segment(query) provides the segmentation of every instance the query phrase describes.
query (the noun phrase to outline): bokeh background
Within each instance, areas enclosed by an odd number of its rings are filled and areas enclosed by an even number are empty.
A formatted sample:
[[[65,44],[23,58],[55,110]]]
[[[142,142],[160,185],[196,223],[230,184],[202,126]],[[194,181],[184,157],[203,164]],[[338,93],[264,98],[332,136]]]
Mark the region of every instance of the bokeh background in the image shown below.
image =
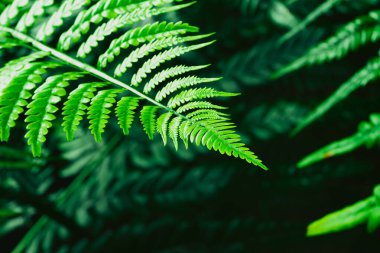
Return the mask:
[[[11,143],[0,145],[0,207],[0,252],[10,252],[28,232],[35,238],[27,246],[27,252],[158,252],[162,253],[245,252],[271,253],[278,252],[377,252],[379,233],[368,235],[364,225],[341,233],[309,238],[305,236],[307,224],[326,214],[350,204],[369,195],[380,177],[378,149],[360,149],[350,154],[328,160],[301,170],[296,168],[296,163],[306,155],[328,143],[354,133],[358,122],[367,119],[369,114],[378,110],[380,86],[375,83],[356,92],[299,135],[291,138],[290,133],[297,123],[363,65],[378,50],[376,45],[370,45],[337,62],[302,69],[276,80],[271,77],[276,71],[303,54],[310,48],[329,36],[345,23],[380,6],[380,0],[343,1],[294,34],[288,34],[324,1],[315,0],[202,0],[189,8],[167,15],[170,20],[182,20],[198,26],[203,33],[215,32],[216,43],[196,53],[187,54],[178,61],[194,65],[209,63],[214,65],[205,72],[209,76],[224,76],[218,85],[225,90],[242,94],[224,101],[244,140],[260,157],[270,169],[266,172],[236,160],[192,146],[188,151],[181,147],[177,153],[172,146],[164,148],[158,136],[151,142],[139,128],[127,138],[122,135],[115,124],[109,126],[103,143],[97,144],[86,129],[79,132],[76,141],[67,144],[60,129],[55,131],[47,144],[43,158],[33,160],[20,135],[13,138]]]

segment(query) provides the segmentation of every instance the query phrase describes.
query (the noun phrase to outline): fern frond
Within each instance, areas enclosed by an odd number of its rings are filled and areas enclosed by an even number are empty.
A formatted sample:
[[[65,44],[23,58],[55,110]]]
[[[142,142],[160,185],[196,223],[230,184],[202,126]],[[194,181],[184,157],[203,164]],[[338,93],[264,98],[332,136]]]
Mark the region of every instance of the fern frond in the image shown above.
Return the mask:
[[[174,0],[101,0],[96,2],[88,1],[64,0],[53,12],[37,31],[37,40],[33,38],[37,22],[52,4],[49,0],[39,0],[32,3],[15,1],[4,10],[0,32],[7,34],[0,42],[0,48],[10,48],[17,45],[26,45],[38,52],[10,61],[0,70],[0,118],[1,140],[9,139],[9,132],[26,105],[28,109],[26,113],[27,132],[26,137],[34,155],[39,156],[49,130],[58,117],[59,101],[64,100],[62,111],[63,121],[62,126],[68,140],[73,140],[75,132],[87,111],[90,131],[99,142],[111,115],[115,110],[118,123],[124,134],[129,134],[135,115],[140,109],[140,120],[150,140],[157,131],[167,145],[168,135],[177,149],[181,138],[186,147],[189,141],[199,145],[204,145],[221,153],[238,157],[266,169],[260,160],[243,144],[233,129],[234,125],[229,122],[229,115],[218,111],[226,108],[207,102],[208,98],[228,97],[236,94],[205,87],[207,83],[217,81],[217,78],[202,78],[195,75],[181,76],[187,73],[202,69],[209,65],[195,66],[176,65],[156,71],[161,65],[187,53],[207,46],[214,42],[198,42],[213,34],[184,36],[185,34],[198,32],[198,28],[182,22],[175,23],[164,21],[150,23],[150,17],[184,8],[192,4]],[[78,57],[85,57],[96,48],[101,40],[106,49],[99,53],[98,69],[84,62],[70,56],[74,52],[62,53],[79,44]],[[48,45],[46,41],[53,41],[52,35],[59,29],[64,29],[63,22],[75,17],[75,22],[60,36],[56,50]],[[59,66],[43,58],[49,57],[59,61],[61,65],[75,68],[77,72],[70,72],[61,67],[53,74],[41,71],[49,66]],[[74,81],[83,76],[91,76],[97,80],[81,83],[76,87],[70,87],[71,93],[66,97],[66,89],[70,81]],[[111,76],[108,71],[119,77],[125,73],[130,74],[130,85]],[[131,69],[132,65],[142,59],[146,61],[133,73],[126,73]],[[108,63],[113,62],[116,56],[120,56],[120,61],[104,70]],[[132,47],[127,56],[121,57],[121,50]],[[108,39],[120,31],[121,35],[109,43]],[[13,27],[15,19],[21,16],[21,20]],[[141,92],[138,86],[145,81]],[[200,88],[190,88],[201,84]],[[153,92],[155,97],[147,96]],[[196,42],[187,46],[190,41]],[[125,91],[132,93],[124,95]],[[82,37],[88,34],[87,39]],[[84,43],[78,44],[81,39]],[[150,73],[153,77],[148,79]]]
[[[151,141],[153,138],[154,134],[156,130],[156,113],[158,109],[158,107],[156,106],[144,106],[141,112],[140,119],[145,131]]]
[[[293,133],[297,133],[325,114],[329,110],[333,107],[338,103],[346,98],[353,92],[359,88],[364,86],[380,77],[380,58],[379,56],[370,61],[365,67],[356,73],[346,82],[341,85],[329,98],[324,101],[304,119],[298,124]]]
[[[129,134],[129,130],[133,122],[135,113],[135,109],[139,106],[138,105],[140,98],[136,97],[123,97],[118,103],[116,110],[116,114],[118,119],[118,123],[121,128],[122,129],[124,134],[127,135]]]
[[[33,3],[28,12],[23,15],[19,21],[16,26],[17,31],[25,32],[26,30],[34,25],[38,18],[42,16],[45,12],[47,8],[53,5],[54,1],[52,0],[38,0]]]
[[[104,131],[110,117],[109,115],[111,112],[110,108],[113,106],[116,101],[115,97],[123,91],[120,89],[110,89],[101,91],[92,99],[91,104],[88,110],[88,118],[90,122],[90,126],[89,128],[94,136],[96,141],[99,142],[101,141],[101,135]]]
[[[213,82],[220,80],[220,78],[202,78],[194,76],[190,76],[178,79],[177,79],[165,85],[165,87],[158,91],[156,95],[155,100],[160,102],[164,99],[169,95],[180,89],[193,86],[204,83]]]
[[[197,101],[195,102],[190,102],[178,108],[177,111],[179,113],[183,113],[191,110],[198,109],[216,109],[223,110],[221,109],[226,109],[228,108],[212,104],[211,102],[203,101]]]
[[[169,125],[169,137],[173,140],[173,144],[174,144],[176,150],[178,150],[178,146],[179,128],[182,121],[182,118],[180,117],[174,117],[176,118],[172,119]]]
[[[112,41],[108,50],[103,54],[99,57],[98,64],[98,68],[105,68],[109,63],[114,61],[115,57],[119,55],[122,49],[126,49],[131,46],[137,46],[141,43],[155,39],[165,38],[167,36],[171,37],[172,36],[184,34],[188,32],[198,32],[198,28],[182,22],[180,21],[176,23],[168,23],[165,21],[161,22],[157,22],[152,24],[148,24],[142,27],[138,27],[131,30],[126,33],[120,37]]]
[[[361,146],[366,145],[370,147],[372,146],[380,140],[380,114],[371,114],[369,122],[363,122],[359,125],[359,129],[357,133],[351,136],[335,142],[324,147],[302,159],[297,165],[300,169],[320,161],[329,158],[347,153],[352,151],[356,149]]]
[[[212,88],[197,88],[193,89],[190,89],[183,91],[170,99],[167,105],[170,108],[174,108],[189,102],[196,100],[200,100],[205,98],[226,97],[237,96],[238,94],[237,93],[223,92],[216,90]]]
[[[43,23],[37,33],[36,38],[40,41],[46,42],[54,33],[56,30],[64,24],[64,19],[66,19],[70,17],[78,10],[87,5],[91,3],[91,0],[64,0],[64,1],[57,11],[55,11],[52,15],[47,21]]]
[[[187,4],[178,5],[172,6],[160,6],[159,8],[155,8],[151,9],[151,5],[143,8],[138,8],[130,12],[120,15],[113,19],[111,19],[107,22],[98,27],[94,33],[90,35],[88,39],[83,43],[81,45],[76,56],[84,58],[97,46],[99,42],[104,40],[105,38],[123,27],[132,25],[137,22],[158,15],[168,12],[175,11],[189,6],[193,3]],[[133,34],[137,37],[136,33],[139,28],[134,31],[127,32],[118,40],[131,41],[132,38],[125,38]],[[133,39],[141,40],[141,38],[134,37]],[[116,41],[114,45],[117,45]]]
[[[86,113],[86,111],[91,100],[94,96],[94,94],[98,88],[104,87],[106,83],[96,82],[94,83],[88,83],[79,85],[77,89],[73,90],[68,97],[67,101],[64,104],[62,115],[64,116],[62,125],[65,132],[68,140],[73,140],[75,131],[77,130],[78,126]]]
[[[147,77],[148,73],[152,73],[151,72],[162,64],[173,59],[191,51],[193,51],[207,46],[215,42],[213,41],[209,42],[190,46],[178,46],[165,51],[158,54],[153,57],[144,63],[144,65],[139,69],[137,73],[133,75],[131,83],[132,86],[137,86]]]
[[[157,86],[166,80],[173,77],[193,71],[199,70],[207,67],[210,65],[192,66],[188,66],[181,65],[173,67],[164,70],[158,73],[145,84],[144,89],[144,93],[148,94],[149,93]]]
[[[307,65],[321,64],[330,61],[344,57],[350,52],[355,50],[358,48],[371,42],[377,42],[380,38],[380,27],[379,23],[380,17],[380,11],[374,11],[365,16],[360,17],[349,23],[342,28],[333,36],[311,49],[308,53],[287,66],[279,70],[273,77],[277,78]]]
[[[163,140],[164,145],[168,144],[167,143],[167,135],[169,123],[170,120],[173,115],[173,113],[169,112],[164,114],[163,114],[158,118],[157,123],[157,130],[158,132],[161,136]]]
[[[4,9],[0,16],[0,25],[4,26],[8,26],[17,19],[17,18],[25,9],[29,4],[31,2],[28,0],[14,0],[13,2]]]
[[[142,46],[138,48],[131,52],[129,56],[123,60],[123,62],[116,67],[114,74],[119,77],[126,72],[130,68],[140,59],[149,55],[149,54],[159,50],[179,44],[191,41],[200,40],[204,38],[208,37],[213,34],[205,34],[207,35],[202,35],[182,37],[172,37],[154,40],[149,43]]]
[[[373,191],[373,195],[342,209],[329,214],[315,221],[308,226],[307,233],[308,236],[318,236],[330,233],[334,233],[339,232],[350,229],[367,222],[367,229],[369,233],[374,232],[380,225],[380,208],[379,204],[380,190],[380,185],[377,185]]]
[[[118,15],[127,13],[137,9],[140,9],[146,7],[158,6],[167,3],[173,2],[173,0],[166,0],[150,1],[146,0],[142,1],[126,0],[115,1],[109,0],[101,0],[93,5],[87,10],[82,11],[77,17],[73,25],[69,29],[69,30],[62,34],[59,40],[58,48],[65,51],[71,48],[74,44],[80,40],[81,36],[87,34],[89,31],[91,24],[99,24],[104,18],[111,19],[117,17]]]
[[[20,114],[24,111],[24,107],[28,104],[27,100],[32,97],[31,90],[35,88],[35,86],[43,80],[41,76],[42,74],[46,73],[45,69],[50,68],[54,68],[60,65],[56,63],[51,63],[29,63],[23,65],[22,71],[18,72],[16,77],[10,81],[8,85],[2,92],[0,96],[0,141],[8,141],[10,134],[10,129],[15,126],[15,122],[18,118]]]
[[[31,145],[33,152],[36,156],[40,156],[42,151],[42,144],[46,141],[46,137],[48,130],[52,125],[51,121],[55,119],[54,113],[59,109],[54,105],[60,102],[62,97],[66,94],[65,88],[69,85],[69,81],[77,80],[79,78],[83,76],[83,73],[73,72],[69,72],[61,75],[51,76],[40,86],[36,89],[32,98],[33,101],[27,106],[28,110],[25,114],[28,115],[24,122],[28,123],[27,127],[28,131],[26,135],[25,135],[28,140],[28,144]]]

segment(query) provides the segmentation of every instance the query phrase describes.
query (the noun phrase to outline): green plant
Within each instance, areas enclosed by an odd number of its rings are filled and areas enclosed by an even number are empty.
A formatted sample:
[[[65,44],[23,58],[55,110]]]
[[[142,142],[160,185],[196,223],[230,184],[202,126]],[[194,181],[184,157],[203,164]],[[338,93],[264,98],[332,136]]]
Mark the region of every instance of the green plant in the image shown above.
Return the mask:
[[[193,4],[172,0],[102,0],[97,2],[68,0],[57,6],[51,0],[30,1],[16,0],[7,6],[0,15],[1,48],[28,47],[33,50],[26,55],[10,61],[0,70],[0,78],[7,81],[1,86],[0,109],[0,140],[9,141],[11,129],[27,107],[25,120],[27,132],[25,136],[35,156],[40,156],[49,130],[56,121],[58,110],[62,110],[63,121],[62,125],[68,140],[72,140],[80,122],[88,114],[89,127],[96,141],[100,141],[115,103],[118,123],[125,134],[129,134],[135,113],[140,110],[140,119],[146,133],[151,140],[157,131],[166,145],[169,136],[177,149],[180,138],[187,147],[189,141],[231,156],[238,157],[262,168],[267,169],[253,152],[242,143],[227,114],[222,112],[224,108],[205,99],[212,98],[236,96],[236,93],[224,92],[208,87],[192,87],[219,80],[215,78],[204,78],[193,75],[180,76],[204,68],[209,65],[196,66],[174,65],[159,71],[161,67],[186,53],[200,49],[214,42],[205,42],[187,45],[187,42],[197,41],[207,38],[211,34],[184,36],[185,34],[198,32],[198,28],[182,22],[169,22],[163,21],[143,24],[152,17],[179,10]],[[56,49],[52,47],[50,42],[59,31],[64,31],[59,38]],[[67,29],[62,26],[75,16],[75,22]],[[43,19],[51,6],[56,6],[56,10],[49,14],[49,19]],[[97,58],[97,68],[92,67],[90,58]],[[72,56],[72,50],[77,47],[76,57]],[[43,24],[34,29],[41,20]],[[60,101],[64,101],[64,107],[60,106]],[[126,52],[128,57],[120,57]],[[143,61],[140,67],[134,67]],[[90,77],[91,81],[82,81]]]
[[[331,233],[340,232],[357,226],[363,223],[367,222],[368,232],[373,233],[380,225],[380,204],[379,200],[380,186],[376,186],[373,192],[373,196],[367,198],[353,204],[341,210],[331,213],[312,223],[308,226],[307,235],[310,236],[314,236],[326,234]]]

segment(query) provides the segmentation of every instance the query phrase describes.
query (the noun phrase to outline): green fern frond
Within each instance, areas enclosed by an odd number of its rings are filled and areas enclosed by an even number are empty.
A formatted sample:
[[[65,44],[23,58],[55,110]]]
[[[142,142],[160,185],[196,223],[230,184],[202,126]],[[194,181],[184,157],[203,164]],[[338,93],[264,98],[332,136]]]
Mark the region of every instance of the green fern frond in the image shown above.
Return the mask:
[[[299,123],[293,132],[293,134],[297,133],[325,114],[329,110],[333,107],[338,103],[346,98],[353,92],[358,89],[379,78],[380,76],[380,58],[379,56],[370,61],[364,68],[360,70],[356,73],[346,82],[341,85],[329,98],[324,101],[304,119]]]
[[[207,35],[202,35],[182,37],[172,37],[154,40],[149,43],[142,46],[132,51],[128,57],[124,59],[124,61],[115,68],[115,76],[121,77],[126,71],[127,73],[128,68],[132,67],[134,62],[135,64],[138,60],[149,55],[150,53],[182,43],[191,41],[200,40],[208,37],[213,34],[205,34]]]
[[[45,69],[58,67],[60,65],[56,63],[49,63],[31,63],[23,65],[22,71],[19,72],[15,78],[11,80],[9,84],[2,92],[0,99],[0,141],[8,141],[10,134],[10,129],[16,125],[16,121],[19,117],[20,114],[24,111],[24,107],[28,105],[27,100],[33,96],[30,92],[38,84],[43,80],[41,75],[46,73]]]
[[[146,83],[143,90],[145,94],[147,94],[151,92],[154,88],[166,80],[177,76],[183,74],[193,71],[199,70],[207,67],[210,65],[194,66],[189,66],[179,65],[181,66],[177,66],[166,69],[158,73]]]
[[[302,159],[298,164],[298,168],[303,168],[319,161],[350,152],[364,145],[370,147],[379,142],[380,138],[380,114],[371,114],[369,122],[363,122],[359,125],[359,129],[357,133],[351,136],[335,142],[324,147]]]
[[[176,91],[184,88],[193,86],[204,83],[213,82],[220,80],[220,78],[202,78],[194,76],[187,76],[189,77],[184,77],[173,81],[168,83],[165,87],[158,91],[156,95],[155,100],[160,102],[168,96]]]
[[[31,145],[33,153],[37,156],[40,156],[42,151],[42,145],[46,140],[46,136],[48,132],[48,129],[52,127],[51,121],[57,118],[53,115],[59,110],[55,105],[60,102],[62,97],[66,95],[65,88],[69,85],[69,81],[77,80],[79,78],[83,76],[83,73],[75,72],[68,72],[63,74],[49,77],[43,84],[36,89],[32,98],[33,101],[27,106],[28,110],[25,114],[27,117],[24,122],[28,123],[27,128],[28,130],[25,136],[28,140],[28,144]]]
[[[96,82],[94,83],[88,83],[79,85],[77,89],[73,90],[68,97],[67,101],[64,104],[62,115],[64,116],[62,125],[66,134],[67,140],[73,140],[75,131],[77,130],[78,126],[86,113],[87,108],[88,110],[88,105],[93,97],[97,89],[105,86],[105,83]]]
[[[380,11],[371,11],[367,16],[360,17],[349,23],[342,28],[334,35],[310,50],[307,54],[298,59],[289,65],[279,70],[273,77],[277,78],[307,65],[321,64],[330,61],[342,58],[350,52],[354,51],[360,47],[372,42],[377,42],[380,38],[380,26],[379,22],[380,18]]]
[[[163,114],[158,118],[157,123],[158,128],[157,129],[158,132],[161,136],[163,140],[165,146],[167,143],[167,134],[168,130],[169,122],[173,115],[173,113],[169,112],[164,114]]]
[[[182,121],[182,118],[180,117],[174,117],[176,118],[172,119],[169,125],[169,137],[173,140],[173,144],[174,144],[176,150],[178,150],[178,146],[179,128]]]
[[[4,26],[8,26],[17,19],[17,18],[25,9],[29,4],[31,2],[28,0],[14,0],[13,2],[4,9],[0,16],[0,25]]]
[[[111,109],[117,100],[114,98],[123,91],[120,89],[110,89],[101,91],[92,99],[91,104],[88,110],[88,117],[90,124],[89,128],[94,136],[96,141],[99,142],[101,141],[101,135],[104,131],[110,117]]]
[[[184,74],[205,68],[210,65],[192,66],[176,65],[157,70],[161,65],[189,52],[208,46],[213,42],[201,42],[212,34],[185,36],[186,33],[197,33],[198,28],[182,22],[172,23],[164,21],[150,23],[150,17],[190,6],[193,2],[187,3],[171,0],[101,0],[96,2],[86,1],[65,0],[52,12],[36,31],[37,21],[45,19],[46,10],[53,4],[48,0],[39,0],[33,3],[26,1],[15,1],[3,11],[0,32],[6,34],[0,43],[2,49],[25,45],[37,52],[8,62],[0,71],[0,140],[8,140],[11,130],[26,106],[27,139],[35,156],[41,155],[43,144],[50,129],[57,120],[60,102],[63,101],[62,112],[63,120],[61,124],[68,140],[72,140],[79,125],[87,114],[90,130],[96,141],[100,141],[106,126],[112,115],[116,114],[117,121],[124,134],[129,134],[136,113],[140,111],[140,120],[149,139],[153,139],[156,132],[160,134],[165,145],[171,139],[178,150],[180,138],[187,148],[189,141],[224,154],[235,156],[266,169],[262,163],[242,142],[233,129],[234,125],[229,122],[229,115],[218,110],[227,109],[206,100],[210,98],[227,97],[238,95],[206,87],[190,88],[197,85],[205,86],[220,79],[201,77],[194,75],[183,76]],[[98,66],[104,69],[107,65],[110,73],[120,76],[125,73],[131,77],[130,85],[111,76],[107,71],[98,69],[71,56],[75,52],[62,53],[76,46],[80,47],[76,54],[81,58],[96,53],[94,49],[102,41],[106,48],[98,52]],[[64,29],[63,23],[75,17],[75,22],[60,36],[56,50],[46,42],[54,40],[53,35],[60,29]],[[98,79],[93,81],[73,82],[82,77]],[[133,64],[143,59],[146,61],[138,68],[131,68]],[[121,56],[121,49],[130,51],[126,56]],[[113,66],[107,64],[114,61],[116,56],[120,56]],[[67,67],[75,68],[75,72],[67,71]],[[54,74],[46,69],[55,67]],[[113,40],[108,39],[118,34],[122,34]],[[141,92],[138,86],[145,81]],[[14,24],[17,17],[22,17],[18,23]],[[51,58],[60,62],[51,61],[44,58]],[[190,46],[186,42],[196,42]],[[154,92],[155,97],[147,96]],[[71,91],[67,96],[66,89]]]
[[[34,25],[38,18],[42,16],[45,12],[47,8],[53,5],[54,1],[52,0],[36,0],[30,8],[30,10],[22,16],[18,23],[17,22],[16,28],[18,31],[25,32],[26,30]]]
[[[182,35],[188,32],[198,32],[198,28],[182,22],[180,21],[176,23],[168,23],[165,21],[161,22],[157,22],[152,24],[148,24],[142,27],[138,27],[131,30],[126,33],[120,37],[112,41],[110,46],[108,50],[103,54],[99,58],[98,67],[105,68],[109,63],[114,61],[115,57],[119,55],[122,49],[126,49],[131,46],[137,46],[142,43],[156,39],[164,38],[168,36]]]
[[[191,51],[197,50],[207,46],[215,42],[213,41],[209,42],[190,46],[179,46],[169,49],[154,56],[143,64],[143,66],[139,69],[137,73],[133,75],[132,80],[131,82],[132,86],[138,86],[147,76],[150,73],[157,68],[162,64]]]
[[[121,128],[122,129],[124,134],[127,135],[129,134],[129,129],[130,129],[134,119],[135,111],[135,110],[138,106],[140,98],[136,97],[123,97],[118,103],[116,110],[116,114],[118,119],[118,123]]]
[[[142,110],[141,112],[140,119],[144,129],[150,140],[152,140],[155,132],[156,130],[156,113],[159,108],[156,106],[145,106]]]
[[[206,98],[227,97],[235,96],[239,95],[237,93],[223,92],[216,90],[212,88],[197,88],[193,89],[190,89],[183,91],[170,99],[167,105],[170,108],[175,108],[179,106],[195,100],[200,100]]]
[[[375,231],[380,225],[380,208],[379,204],[380,192],[380,185],[377,185],[373,191],[373,195],[342,209],[327,215],[315,221],[308,226],[307,233],[308,236],[318,236],[330,233],[334,233],[339,232],[350,229],[367,222],[367,229],[370,233]]]
[[[79,10],[83,7],[91,3],[91,0],[64,0],[64,1],[57,11],[53,13],[51,17],[45,22],[42,24],[37,33],[36,38],[40,41],[45,42],[53,35],[56,30],[64,24],[64,19],[66,19],[72,16],[75,12]]]

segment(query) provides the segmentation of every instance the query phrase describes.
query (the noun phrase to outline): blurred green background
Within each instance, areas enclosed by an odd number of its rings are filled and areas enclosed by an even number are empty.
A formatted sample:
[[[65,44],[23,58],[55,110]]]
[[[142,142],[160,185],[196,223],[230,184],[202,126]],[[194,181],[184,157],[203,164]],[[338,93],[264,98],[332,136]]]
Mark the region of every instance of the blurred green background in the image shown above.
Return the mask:
[[[210,63],[214,65],[212,75],[225,77],[218,83],[223,90],[237,92],[242,95],[224,101],[244,140],[254,150],[271,170],[265,172],[239,161],[193,146],[187,151],[182,145],[178,153],[173,146],[164,148],[158,136],[151,142],[138,127],[128,138],[122,135],[115,124],[109,127],[103,142],[97,145],[87,130],[79,131],[77,141],[66,143],[61,129],[56,130],[47,144],[43,158],[33,159],[22,141],[22,134],[13,138],[11,145],[1,145],[0,176],[0,205],[5,211],[0,212],[0,252],[10,252],[41,217],[48,217],[42,227],[34,227],[36,236],[27,246],[28,252],[158,252],[162,253],[221,252],[377,252],[379,232],[369,235],[363,225],[341,233],[312,238],[306,238],[306,228],[309,223],[328,213],[341,208],[369,195],[380,177],[378,149],[360,149],[350,154],[328,160],[301,170],[296,168],[296,163],[306,155],[326,144],[354,133],[358,122],[367,119],[369,114],[378,110],[380,86],[372,85],[358,91],[298,135],[290,138],[290,133],[298,122],[364,64],[379,48],[373,43],[339,61],[303,69],[276,80],[271,79],[274,73],[300,56],[352,19],[380,7],[380,0],[341,1],[301,29],[294,29],[325,1],[311,0],[202,0],[191,7],[168,15],[169,19],[186,21],[201,28],[204,33],[215,32],[216,43],[206,49],[182,57],[179,61],[193,65]]]

